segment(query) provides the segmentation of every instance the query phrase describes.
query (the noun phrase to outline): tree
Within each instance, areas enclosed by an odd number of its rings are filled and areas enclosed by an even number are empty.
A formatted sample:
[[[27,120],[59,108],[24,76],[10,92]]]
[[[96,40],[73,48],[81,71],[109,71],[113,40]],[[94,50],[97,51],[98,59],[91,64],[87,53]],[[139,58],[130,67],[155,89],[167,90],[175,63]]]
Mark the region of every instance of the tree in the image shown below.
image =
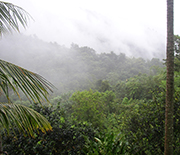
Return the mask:
[[[173,153],[173,112],[174,106],[173,102],[174,98],[173,99],[174,89],[174,41],[173,15],[173,0],[167,0],[167,46],[166,51],[167,57],[166,61],[167,67],[167,71],[166,90],[166,101],[165,120],[165,141],[164,150],[165,148],[164,154],[167,155],[172,155]]]
[[[4,129],[6,129],[8,134],[10,129],[11,129],[15,126],[21,131],[26,134],[33,136],[33,131],[40,129],[41,131],[46,132],[46,130],[51,130],[52,128],[49,122],[41,115],[32,109],[21,105],[13,104],[9,97],[9,90],[13,90],[20,98],[18,88],[30,99],[34,102],[38,102],[39,103],[45,100],[48,101],[47,95],[49,94],[48,90],[52,91],[53,85],[45,79],[39,75],[22,68],[6,61],[0,60],[0,96],[5,95],[8,100],[8,103],[0,103],[0,133]],[[14,29],[15,31],[19,32],[20,26],[27,27],[27,20],[30,16],[26,11],[21,8],[10,3],[0,2],[0,35],[2,36],[7,33],[12,33]],[[3,154],[1,135],[0,137],[0,154]]]
[[[103,124],[105,123],[103,122],[105,117],[104,116],[103,110],[104,110],[103,102],[103,98],[105,94],[103,93],[97,92],[99,91],[94,92],[91,90],[87,91],[87,90],[85,91],[81,91],[83,92],[78,91],[72,94],[71,98],[70,99],[74,102],[72,106],[73,113],[72,115],[77,121],[81,122],[85,122],[92,123],[93,127],[102,129],[104,128]]]

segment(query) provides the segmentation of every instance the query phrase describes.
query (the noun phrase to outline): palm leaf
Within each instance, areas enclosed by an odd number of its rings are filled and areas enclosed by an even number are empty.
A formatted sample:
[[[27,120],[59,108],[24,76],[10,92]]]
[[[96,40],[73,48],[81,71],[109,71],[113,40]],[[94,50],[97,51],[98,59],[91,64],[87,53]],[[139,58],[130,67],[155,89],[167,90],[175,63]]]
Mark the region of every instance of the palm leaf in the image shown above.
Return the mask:
[[[19,93],[19,89],[26,95],[28,99],[32,99],[34,103],[35,102],[41,102],[45,100],[49,101],[47,97],[49,93],[48,91],[52,91],[53,85],[45,79],[39,75],[22,68],[6,61],[0,60],[0,97],[3,92],[10,102],[9,95],[9,90],[13,89],[12,90],[20,97]],[[0,127],[5,128],[9,134],[10,129],[14,130],[15,125],[19,131],[29,135],[33,137],[33,131],[37,131],[40,129],[43,133],[47,130],[52,130],[50,123],[41,115],[32,109],[24,106],[11,103],[0,103]],[[0,34],[1,36],[6,33],[10,33],[14,30],[19,32],[20,24],[25,28],[27,25],[27,20],[30,16],[26,11],[21,8],[10,3],[2,2],[0,0]],[[2,152],[2,149],[0,145],[0,152]],[[0,139],[1,142],[1,136]]]
[[[47,100],[48,102],[48,98],[47,97],[49,93],[48,91],[52,92],[52,88],[54,88],[54,86],[49,82],[41,76],[35,73],[29,71],[13,64],[2,60],[0,60],[0,88],[3,93],[4,91],[5,96],[9,99],[9,91],[10,87],[19,97],[19,93],[18,89],[19,89],[26,95],[28,99],[32,99],[34,103],[35,102],[41,103],[42,101]]]
[[[33,131],[34,131],[39,129],[44,132],[47,130],[52,130],[52,128],[50,124],[47,120],[47,119],[32,109],[21,105],[10,103],[0,103],[0,123],[2,126],[2,127],[6,129],[9,134],[9,129],[13,129],[16,126],[19,131],[24,133],[25,134],[27,133],[28,135],[33,136]]]
[[[11,3],[3,2],[0,1],[0,33],[1,35],[5,33],[11,33],[13,29],[14,30],[19,32],[19,28],[21,24],[24,28],[27,26],[27,22],[28,20],[31,16],[23,9],[22,8],[12,4]]]

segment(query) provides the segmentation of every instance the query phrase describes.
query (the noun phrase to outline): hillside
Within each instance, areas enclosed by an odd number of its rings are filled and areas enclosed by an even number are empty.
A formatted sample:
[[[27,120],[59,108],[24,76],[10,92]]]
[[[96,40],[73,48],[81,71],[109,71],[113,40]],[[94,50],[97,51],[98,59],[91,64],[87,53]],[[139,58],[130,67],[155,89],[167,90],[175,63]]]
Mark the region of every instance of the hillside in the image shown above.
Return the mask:
[[[154,58],[150,60],[146,60],[142,58],[131,57],[127,57],[124,53],[117,54],[113,52],[97,54],[96,51],[89,47],[80,47],[77,45],[72,43],[70,48],[60,45],[56,43],[49,43],[41,40],[34,36],[16,35],[8,36],[0,41],[1,53],[0,51],[1,59],[5,60],[16,64],[41,75],[50,81],[58,88],[57,92],[62,93],[74,90],[82,90],[93,87],[95,83],[99,80],[108,80],[110,84],[115,85],[119,81],[124,81],[129,78],[140,73],[153,74],[157,72],[151,68],[153,66],[164,67],[162,62],[158,58]]]

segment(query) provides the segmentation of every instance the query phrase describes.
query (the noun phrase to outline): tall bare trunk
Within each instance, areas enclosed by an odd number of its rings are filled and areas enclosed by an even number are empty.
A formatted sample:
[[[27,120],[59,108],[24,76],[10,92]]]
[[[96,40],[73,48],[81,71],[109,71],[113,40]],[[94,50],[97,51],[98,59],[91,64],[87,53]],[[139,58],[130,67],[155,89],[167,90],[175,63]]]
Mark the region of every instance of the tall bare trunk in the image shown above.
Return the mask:
[[[167,47],[166,51],[167,57],[167,71],[166,90],[166,102],[165,121],[165,144],[164,146],[165,150],[164,155],[172,155],[173,153],[173,116],[174,106],[173,102],[174,98],[173,99],[174,89],[174,31],[173,24],[174,20],[173,5],[173,0],[167,0]]]

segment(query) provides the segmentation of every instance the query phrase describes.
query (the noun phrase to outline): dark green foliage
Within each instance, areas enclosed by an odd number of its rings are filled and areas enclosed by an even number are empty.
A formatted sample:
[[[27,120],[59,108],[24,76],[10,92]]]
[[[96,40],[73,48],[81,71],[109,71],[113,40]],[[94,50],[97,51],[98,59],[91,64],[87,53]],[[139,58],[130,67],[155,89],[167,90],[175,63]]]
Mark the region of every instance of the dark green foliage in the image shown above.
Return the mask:
[[[41,132],[39,134],[35,133],[34,132],[35,138],[32,138],[24,137],[23,134],[18,134],[18,132],[15,136],[13,133],[8,137],[4,136],[3,138],[4,148],[9,154],[17,155],[21,155],[25,154],[30,155],[48,155],[53,154],[51,155],[68,154],[74,155],[79,154],[85,154],[82,151],[85,141],[85,137],[86,135],[89,139],[93,139],[95,132],[95,131],[90,125],[86,124],[77,124],[76,126],[69,123],[64,117],[65,116],[64,111],[58,108],[53,109],[53,107],[50,108],[46,107],[41,107],[35,106],[35,110],[39,112],[45,116],[50,121],[54,131],[50,131],[45,134]]]
[[[92,128],[96,128],[100,131],[102,131],[104,136],[99,137],[99,140],[104,141],[108,141],[109,136],[104,133],[107,132],[111,132],[115,135],[120,131],[126,134],[126,141],[128,141],[128,151],[130,154],[135,153],[145,154],[152,153],[160,153],[162,150],[163,135],[164,105],[165,80],[164,73],[160,73],[154,76],[149,76],[145,74],[140,74],[126,80],[126,82],[121,82],[117,85],[115,87],[111,86],[112,91],[101,92],[93,90],[78,91],[74,93],[61,96],[58,96],[51,100],[53,104],[58,103],[56,108],[56,106],[50,108],[46,107],[42,108],[42,107],[35,106],[35,110],[46,116],[53,126],[53,131],[49,132],[45,135],[41,133],[36,135],[35,139],[24,137],[21,135],[17,135],[17,139],[13,136],[9,138],[4,137],[5,145],[5,149],[12,153],[11,151],[17,151],[17,154],[23,154],[23,150],[27,153],[36,154],[40,152],[44,154],[57,154],[61,151],[61,154],[83,154],[82,151],[84,145],[89,139],[93,139],[95,135],[95,130]],[[178,95],[180,91],[179,73],[176,73],[176,81],[175,79],[176,87],[176,94],[175,98],[178,103],[179,98]],[[180,146],[178,141],[179,135],[178,128],[179,122],[176,121],[177,126],[175,126],[176,132],[176,146]],[[91,143],[89,149],[92,147],[101,147],[95,143]],[[180,120],[178,110],[176,113],[176,120]],[[100,86],[104,81],[99,80]],[[110,85],[107,80],[104,83]],[[87,125],[91,123],[93,127]],[[85,141],[84,136],[88,137]],[[103,149],[107,149],[104,145]],[[131,152],[132,147],[133,151]],[[13,139],[13,141],[9,140]]]
[[[124,123],[125,123],[124,131],[127,136],[127,140],[129,141],[130,147],[134,147],[134,152],[139,152],[142,154],[162,154],[163,152],[164,147],[163,143],[164,133],[164,107],[161,103],[157,103],[153,102],[145,103],[141,101],[139,101],[139,103],[135,105],[134,111],[131,111],[126,118]]]
[[[129,111],[130,107],[125,112],[123,123],[123,130],[130,145],[129,147],[134,148],[133,152],[135,153],[137,152],[140,154],[148,154],[146,155],[153,154],[151,155],[158,154],[163,154],[164,150],[164,131],[165,109],[165,91],[163,94],[161,93],[157,95],[154,99],[154,100],[146,102],[142,101],[137,101],[139,102],[135,104],[137,105],[131,105],[133,106],[133,110]],[[179,134],[180,122],[180,114],[179,116],[180,108],[179,99],[175,102],[174,115],[174,148],[175,154],[179,154],[180,152],[179,146],[180,146],[179,140],[180,132]]]

